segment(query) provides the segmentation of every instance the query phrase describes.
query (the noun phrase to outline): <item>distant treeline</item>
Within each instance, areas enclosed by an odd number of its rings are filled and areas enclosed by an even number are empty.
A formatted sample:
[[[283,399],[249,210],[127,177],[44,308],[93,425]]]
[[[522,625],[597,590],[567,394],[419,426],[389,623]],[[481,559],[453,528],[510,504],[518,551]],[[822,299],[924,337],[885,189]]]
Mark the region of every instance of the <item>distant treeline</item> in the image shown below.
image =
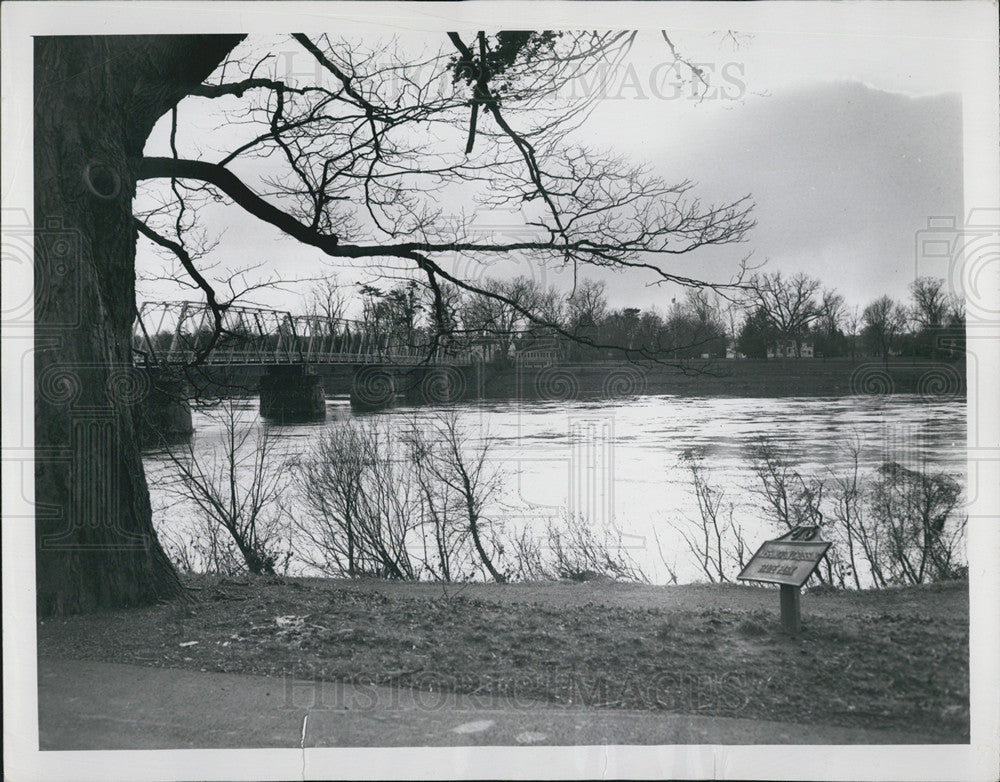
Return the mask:
[[[412,279],[385,289],[366,284],[349,293],[332,278],[323,280],[307,298],[305,315],[274,320],[262,331],[250,320],[227,313],[222,334],[214,336],[210,318],[191,319],[190,326],[150,334],[148,345],[137,336],[136,349],[158,352],[179,348],[198,352],[213,344],[217,350],[301,352],[321,344],[329,352],[470,354],[474,359],[501,364],[521,360],[537,363],[738,358],[891,357],[954,359],[964,354],[965,309],[963,299],[946,290],[943,278],[919,277],[910,286],[910,298],[903,303],[882,295],[863,307],[848,307],[842,295],[804,274],[785,276],[780,273],[755,275],[741,285],[715,289],[695,285],[660,308],[610,308],[605,283],[582,277],[572,292],[563,292],[523,276],[508,279],[486,278],[467,289],[440,280],[433,289]],[[344,313],[357,311],[360,300],[360,316],[349,320]]]
[[[943,278],[921,277],[910,284],[910,297],[904,303],[883,295],[863,306],[848,307],[842,295],[804,274],[786,275],[778,273],[755,275],[736,288],[688,287],[680,299],[671,299],[662,309],[610,308],[605,283],[582,278],[570,294],[523,276],[508,279],[484,278],[473,291],[442,283],[435,292],[412,280],[384,290],[367,284],[357,290],[362,304],[361,328],[377,335],[392,334],[399,342],[479,349],[484,358],[500,361],[531,352],[556,353],[561,360],[587,362],[623,358],[725,358],[902,356],[906,357],[957,358],[964,352],[965,309],[963,299],[947,290]],[[335,281],[328,280],[310,295],[309,312],[337,319],[347,308],[349,299]]]

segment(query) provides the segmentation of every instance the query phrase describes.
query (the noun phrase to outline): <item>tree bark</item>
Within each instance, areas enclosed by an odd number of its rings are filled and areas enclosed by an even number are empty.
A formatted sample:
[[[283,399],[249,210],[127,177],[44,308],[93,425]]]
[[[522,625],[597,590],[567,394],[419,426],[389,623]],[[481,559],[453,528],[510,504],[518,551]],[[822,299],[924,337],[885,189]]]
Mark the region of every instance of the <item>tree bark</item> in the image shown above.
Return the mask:
[[[156,120],[208,76],[242,36],[188,36],[42,37],[35,39],[34,84],[35,262],[35,410],[36,592],[38,614],[71,613],[148,603],[180,593],[179,579],[156,538],[132,412],[147,387],[132,367],[131,331],[135,308],[134,273],[136,234],[131,218],[138,160]]]

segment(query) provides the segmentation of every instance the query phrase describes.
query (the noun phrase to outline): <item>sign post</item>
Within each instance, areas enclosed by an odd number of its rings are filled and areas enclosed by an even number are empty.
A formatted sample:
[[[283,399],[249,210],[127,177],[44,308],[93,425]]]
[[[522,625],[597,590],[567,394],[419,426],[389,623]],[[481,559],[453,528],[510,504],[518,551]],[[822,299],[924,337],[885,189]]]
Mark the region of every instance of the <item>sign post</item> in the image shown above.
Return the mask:
[[[819,539],[819,526],[797,526],[781,537],[764,543],[753,556],[737,577],[738,580],[780,584],[780,605],[782,626],[786,632],[795,635],[801,631],[800,592],[801,588],[813,573],[832,544]]]
[[[800,594],[800,588],[781,583],[780,588],[780,602],[782,627],[790,634],[798,634],[801,629]]]

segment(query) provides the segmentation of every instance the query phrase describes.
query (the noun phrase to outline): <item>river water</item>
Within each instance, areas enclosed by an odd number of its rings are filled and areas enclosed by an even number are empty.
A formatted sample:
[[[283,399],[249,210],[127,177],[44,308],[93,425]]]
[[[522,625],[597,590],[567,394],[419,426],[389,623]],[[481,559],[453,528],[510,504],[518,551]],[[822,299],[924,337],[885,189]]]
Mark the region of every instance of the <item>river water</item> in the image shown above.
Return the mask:
[[[860,440],[863,467],[870,469],[890,459],[911,468],[947,472],[965,486],[966,456],[966,401],[927,401],[916,396],[801,398],[682,397],[661,395],[588,402],[477,402],[453,407],[472,442],[487,438],[491,441],[490,461],[503,473],[503,491],[490,513],[510,528],[545,524],[546,520],[571,514],[587,518],[598,529],[620,529],[622,545],[654,582],[697,580],[700,575],[679,531],[699,516],[689,468],[681,456],[691,449],[699,449],[712,486],[724,493],[723,505],[734,504],[734,516],[753,548],[776,530],[764,513],[746,450],[764,436],[779,449],[785,461],[805,476],[829,478],[848,470],[847,443]],[[293,456],[308,453],[312,441],[328,428],[348,419],[378,417],[394,431],[430,423],[441,411],[428,407],[400,407],[376,413],[354,414],[346,398],[328,399],[328,417],[324,423],[276,427],[280,451]],[[149,452],[145,457],[157,527],[182,536],[199,511],[190,503],[177,504],[160,483],[173,467],[163,453]],[[218,449],[224,428],[212,410],[194,410],[194,454],[206,455]],[[243,426],[257,426],[256,400],[240,402]],[[284,497],[295,513],[296,495],[290,487]],[[289,572],[309,572],[293,558]]]

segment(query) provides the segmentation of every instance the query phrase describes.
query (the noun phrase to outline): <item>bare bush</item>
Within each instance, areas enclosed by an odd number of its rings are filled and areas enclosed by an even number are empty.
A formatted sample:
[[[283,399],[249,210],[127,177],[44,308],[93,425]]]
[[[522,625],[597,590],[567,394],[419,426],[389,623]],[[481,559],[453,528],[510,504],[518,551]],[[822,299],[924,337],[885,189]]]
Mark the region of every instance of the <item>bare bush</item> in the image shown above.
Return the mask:
[[[967,518],[956,514],[961,494],[959,482],[944,473],[924,473],[888,461],[873,471],[862,470],[862,440],[857,434],[841,445],[848,459],[847,470],[832,472],[827,480],[803,476],[789,465],[772,443],[762,439],[751,450],[752,468],[761,485],[755,491],[766,500],[765,511],[782,528],[807,525],[821,526],[826,537],[834,543],[815,576],[822,584],[882,588],[895,584],[919,584],[959,577],[965,573],[962,554]]]
[[[847,472],[831,475],[832,528],[837,532],[838,541],[847,552],[841,552],[840,585],[844,586],[847,578],[851,578],[856,589],[861,589],[860,559],[870,562],[877,558],[871,548],[872,541],[864,533],[866,529],[864,504],[865,480],[861,470],[861,460],[862,440],[857,434],[841,446],[848,459]],[[877,566],[870,565],[874,576]]]
[[[804,476],[790,465],[774,444],[762,438],[749,451],[753,473],[758,482],[750,490],[764,499],[764,515],[782,531],[801,525],[821,527],[825,537],[833,543],[813,577],[822,585],[833,587],[882,588],[895,584],[918,584],[963,577],[968,573],[962,556],[967,518],[956,513],[962,490],[957,480],[943,473],[923,473],[889,462],[870,472],[862,469],[862,438],[857,434],[842,444],[848,462],[846,470],[831,471],[827,479]],[[735,508],[711,482],[700,451],[690,449],[682,457],[690,468],[700,517],[671,525],[679,532],[698,567],[710,582],[731,581],[729,573],[743,569],[751,551],[734,519]]]
[[[742,529],[734,520],[734,505],[730,502],[724,504],[724,493],[711,485],[709,472],[704,463],[704,453],[698,449],[689,449],[681,455],[691,474],[699,511],[699,519],[688,519],[683,522],[672,522],[671,526],[681,535],[703,574],[712,582],[728,582],[732,580],[729,575],[734,569],[741,570],[746,563],[748,551]]]
[[[823,524],[823,515],[820,509],[823,497],[824,482],[817,478],[807,478],[791,467],[773,442],[763,437],[757,439],[748,450],[752,470],[759,482],[756,492],[765,500],[765,510],[778,525],[788,529],[802,525],[819,526]]]
[[[764,510],[771,521],[784,531],[799,526],[810,526],[824,527],[825,519],[822,508],[826,486],[824,479],[813,476],[804,476],[791,466],[775,444],[764,437],[760,437],[748,449],[752,471],[760,483],[752,490],[764,500]],[[819,583],[833,583],[844,572],[839,563],[837,550],[832,547],[824,559],[826,574],[822,567],[817,569],[813,576]]]
[[[894,462],[886,462],[879,467],[869,489],[869,513],[873,522],[862,530],[877,532],[880,545],[874,552],[874,563],[883,582],[899,584],[917,584],[951,579],[961,574],[959,554],[967,522],[967,516],[955,517],[962,489],[957,481],[943,473],[924,473],[912,470]]]
[[[190,551],[175,547],[175,554],[193,568],[200,560],[201,568],[229,572],[235,567],[233,545],[246,569],[251,573],[274,575],[279,564],[287,566],[291,553],[290,547],[281,548],[287,529],[287,514],[280,500],[285,460],[277,451],[277,443],[268,425],[250,423],[236,401],[229,400],[209,415],[222,425],[222,439],[209,448],[196,451],[192,442],[183,447],[172,446],[164,450],[177,472],[160,479],[164,489],[180,503],[192,504],[200,511]]]
[[[501,470],[487,460],[492,443],[487,436],[475,441],[468,429],[461,427],[455,411],[447,411],[439,414],[429,428],[412,427],[408,435],[408,440],[415,479],[424,500],[425,529],[429,528],[433,537],[442,580],[451,580],[452,562],[457,556],[467,560],[471,546],[475,561],[491,579],[499,583],[508,580],[496,563],[503,550],[494,533],[495,523],[486,512],[501,488]]]
[[[210,573],[224,575],[232,575],[245,571],[245,564],[238,549],[230,536],[215,523],[200,516],[182,530],[172,529],[164,524],[158,525],[158,534],[168,556],[180,571],[188,573]]]
[[[429,425],[412,424],[401,430],[381,419],[343,424],[328,431],[299,464],[295,476],[310,515],[298,522],[302,544],[299,551],[304,561],[326,573],[351,576],[366,575],[402,579],[428,577],[445,582],[468,580],[479,574],[501,583],[507,579],[498,562],[503,553],[494,531],[495,522],[488,511],[501,485],[501,473],[488,459],[491,442],[488,437],[476,439],[458,423],[455,412],[440,413]]]
[[[410,468],[401,457],[400,444],[392,439],[388,426],[382,419],[372,419],[364,423],[348,422],[329,429],[316,441],[311,452],[298,462],[295,477],[308,510],[308,518],[296,520],[296,528],[306,545],[298,545],[300,556],[309,564],[328,574],[353,576],[368,575],[386,578],[411,580],[420,577],[420,568],[411,555],[420,512],[420,501]]]
[[[629,552],[621,529],[613,524],[597,527],[582,516],[568,514],[561,520],[549,519],[541,535],[535,534],[526,526],[511,537],[508,545],[514,578],[523,581],[556,580],[582,581],[601,580],[636,583],[649,583],[649,578]]]

